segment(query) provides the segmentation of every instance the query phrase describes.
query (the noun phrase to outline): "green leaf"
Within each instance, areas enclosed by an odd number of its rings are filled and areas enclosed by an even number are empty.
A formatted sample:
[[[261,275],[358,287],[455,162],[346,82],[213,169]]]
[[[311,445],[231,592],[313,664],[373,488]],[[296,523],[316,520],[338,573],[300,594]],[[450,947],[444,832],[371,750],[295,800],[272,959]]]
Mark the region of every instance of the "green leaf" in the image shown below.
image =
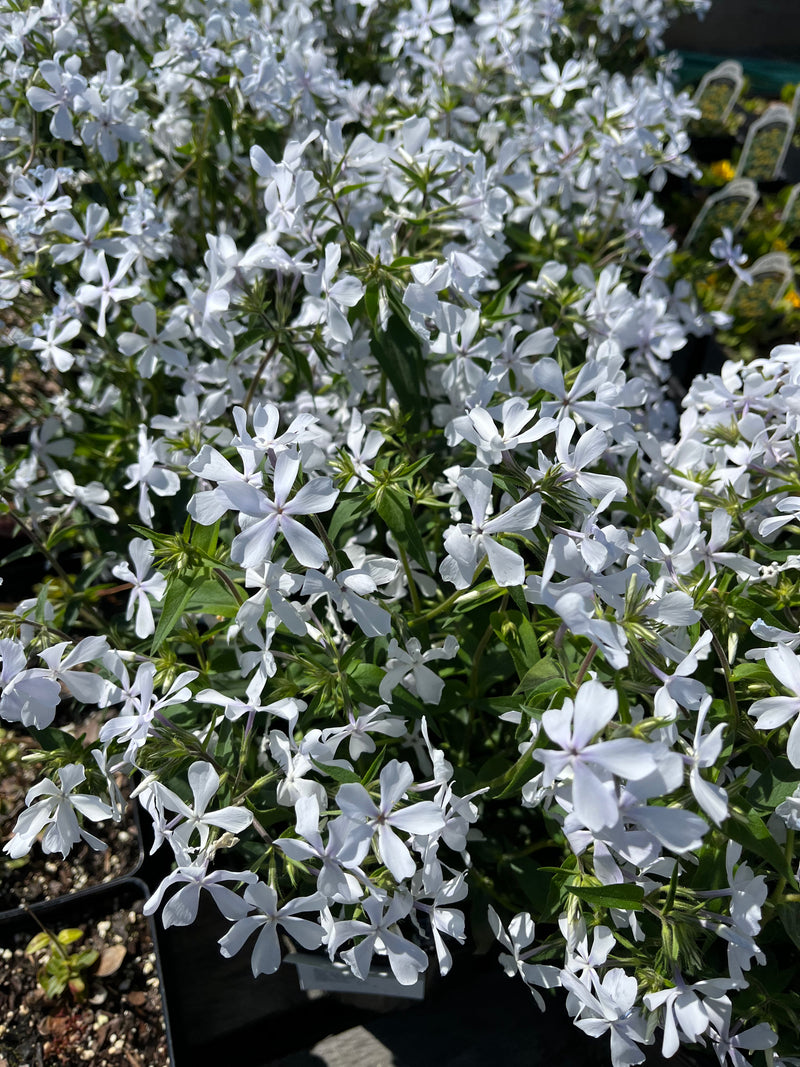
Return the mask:
[[[359,190],[366,187],[369,183],[365,182],[361,182],[359,183],[351,183],[337,190],[336,195],[340,197]]]
[[[49,945],[51,938],[48,933],[42,931],[34,936],[27,944],[25,950],[25,954],[34,954],[41,951]]]
[[[335,544],[340,532],[347,527],[364,507],[364,499],[359,494],[340,494],[328,529],[328,536],[331,542]]]
[[[46,995],[49,999],[55,999],[61,995],[66,987],[68,980],[68,974],[59,974],[45,973],[40,979],[40,983]]]
[[[213,578],[200,581],[190,587],[190,596],[181,610],[181,614],[188,612],[194,612],[231,618],[235,617],[240,604],[222,580],[217,578]]]
[[[798,772],[791,764],[786,757],[779,757],[771,761],[770,765],[758,778],[748,790],[748,798],[755,804],[771,812],[781,803],[794,793],[800,783]]]
[[[522,786],[532,779],[536,773],[533,757],[532,750],[528,750],[501,778],[489,784],[489,796],[493,799],[503,799],[518,793]]]
[[[553,892],[554,886],[554,881],[542,867],[529,857],[519,859],[510,863],[509,867],[519,887],[527,899],[538,910],[537,921],[541,915],[542,920],[550,917],[547,913],[547,904],[558,906],[558,894]],[[544,907],[542,902],[547,902]]]
[[[362,690],[365,696],[371,693],[375,693],[386,672],[380,666],[362,661],[349,664],[347,668],[347,674],[353,685]]]
[[[504,596],[504,591],[492,578],[484,582],[480,583],[454,605],[453,614],[466,614],[485,604]]]
[[[10,564],[19,560],[33,555],[36,550],[35,545],[26,543],[25,545],[3,557],[3,566],[7,568]]]
[[[794,873],[782,849],[773,837],[764,821],[755,811],[745,812],[733,809],[724,827],[729,837],[756,855],[767,861],[778,875],[785,879],[793,888],[798,889]]]
[[[360,780],[362,785],[366,786],[378,776],[381,766],[389,749],[387,745],[383,745],[379,750],[373,762],[366,772],[361,776]]]
[[[76,928],[66,928],[58,932],[57,937],[58,942],[64,946],[71,944],[79,940],[83,937],[83,931]]]
[[[151,655],[156,653],[170,634],[176,629],[196,587],[195,581],[182,575],[172,573],[167,580],[167,587],[163,602],[162,611],[153,638],[151,646]]]
[[[507,590],[508,595],[519,610],[527,617],[528,607],[523,590],[521,586],[509,586]],[[538,652],[538,641],[537,643],[537,654]]]
[[[731,675],[733,681],[737,681],[748,678],[761,677],[767,682],[771,681],[772,676],[765,664],[761,663],[744,662],[739,664],[732,670]]]
[[[69,962],[75,970],[80,970],[91,966],[97,961],[99,954],[97,950],[91,949],[85,949],[78,953],[74,954],[69,957]]]
[[[501,612],[493,612],[490,617],[490,622],[495,634],[509,650],[519,678],[523,679],[529,669],[541,659],[535,632],[528,618],[521,612],[513,610]]]
[[[327,765],[317,761],[314,757],[310,757],[312,762],[318,769],[326,774],[335,781],[341,784],[361,784],[361,778],[354,772],[345,768]]]
[[[192,529],[191,538],[191,544],[205,554],[213,559],[216,548],[221,521],[221,519],[211,525],[205,526],[195,522]]]
[[[567,684],[562,671],[555,659],[549,655],[542,658],[527,669],[518,687],[519,692],[532,693],[538,692],[544,686],[555,681]]]
[[[629,910],[638,911],[643,909],[644,890],[641,886],[625,883],[606,886],[589,886],[565,885],[565,889],[590,905],[593,909],[604,908],[617,908],[623,910]]]
[[[371,282],[366,286],[363,299],[365,308],[374,332],[378,332],[378,321],[380,294],[380,288],[377,282]]]
[[[783,902],[778,909],[778,913],[785,932],[797,948],[800,949],[800,903],[796,902]]]
[[[502,317],[506,299],[521,281],[522,275],[520,274],[513,278],[508,283],[495,293],[493,297],[484,308],[482,314],[485,319],[494,319]]]
[[[404,412],[408,414],[408,426],[413,431],[418,430],[421,422],[422,404],[427,392],[419,340],[407,324],[396,315],[391,315],[386,331],[374,333],[370,345],[372,354],[394,389]]]
[[[224,97],[212,96],[210,103],[218,128],[222,130],[224,134],[230,150],[233,151],[233,126],[230,106],[228,102]]]
[[[404,493],[390,486],[384,489],[378,497],[377,508],[378,513],[403,549],[408,551],[418,564],[430,570],[424,543],[412,515],[410,501]]]
[[[77,749],[83,751],[83,747],[78,738],[55,727],[49,727],[41,729],[31,726],[27,730],[45,751],[71,752]]]

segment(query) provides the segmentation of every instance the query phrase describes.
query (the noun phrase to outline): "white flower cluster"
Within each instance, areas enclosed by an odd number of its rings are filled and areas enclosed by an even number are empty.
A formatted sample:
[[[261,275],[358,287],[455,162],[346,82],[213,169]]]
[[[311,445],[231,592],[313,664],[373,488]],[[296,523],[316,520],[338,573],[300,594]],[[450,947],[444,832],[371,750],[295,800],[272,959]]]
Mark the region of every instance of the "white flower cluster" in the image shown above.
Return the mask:
[[[676,243],[657,197],[668,177],[694,174],[685,124],[695,112],[654,53],[673,14],[706,9],[705,0],[609,0],[570,6],[554,0],[239,3],[189,1],[178,14],[157,0],[67,6],[49,3],[0,11],[0,154],[7,169],[0,301],[12,310],[14,357],[53,383],[27,442],[9,447],[1,500],[43,561],[41,593],[1,616],[0,717],[55,739],[76,708],[100,716],[99,741],[30,791],[5,852],[18,859],[35,845],[65,855],[79,839],[103,847],[82,823],[119,817],[123,771],[175,862],[146,905],[168,926],[192,923],[204,888],[231,925],[219,945],[227,957],[250,945],[253,974],[273,973],[282,961],[278,928],[365,976],[377,952],[402,984],[414,984],[433,952],[444,974],[468,932],[462,902],[473,884],[516,915],[506,923],[489,911],[506,969],[537,990],[562,988],[577,1027],[609,1038],[615,1067],[640,1063],[660,1024],[664,1056],[698,1041],[737,1067],[777,1043],[768,988],[750,980],[767,955],[759,940],[766,920],[791,923],[800,792],[776,767],[800,768],[800,635],[791,613],[800,499],[800,345],[694,383],[680,419],[666,391],[672,353],[713,326],[672,266]],[[727,603],[765,605],[743,630]]]

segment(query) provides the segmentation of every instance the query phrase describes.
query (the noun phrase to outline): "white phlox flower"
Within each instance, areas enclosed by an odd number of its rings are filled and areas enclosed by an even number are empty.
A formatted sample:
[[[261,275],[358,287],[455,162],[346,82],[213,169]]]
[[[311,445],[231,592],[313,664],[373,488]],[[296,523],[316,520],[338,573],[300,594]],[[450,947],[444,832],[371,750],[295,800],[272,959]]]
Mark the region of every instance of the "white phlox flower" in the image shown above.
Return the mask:
[[[683,758],[690,769],[689,781],[692,792],[699,805],[718,827],[726,819],[728,811],[728,797],[724,788],[703,778],[699,770],[713,767],[719,758],[723,747],[723,736],[726,727],[724,723],[720,723],[707,734],[703,733],[705,722],[712,700],[710,694],[703,701],[698,711],[694,742]]]
[[[342,944],[351,939],[361,938],[353,948],[342,953],[342,957],[356,976],[361,979],[366,979],[373,956],[377,951],[387,956],[392,973],[401,985],[413,985],[421,973],[427,969],[428,957],[422,949],[405,938],[396,924],[411,912],[412,900],[409,894],[397,892],[385,904],[374,896],[367,897],[361,904],[366,921],[350,920],[335,923],[333,931],[328,943],[328,948],[331,959]]]
[[[229,931],[219,941],[221,954],[228,959],[239,952],[248,938],[258,931],[251,957],[251,967],[254,978],[261,974],[273,974],[280,966],[282,954],[277,929],[279,925],[305,949],[314,949],[321,945],[324,931],[319,924],[300,917],[298,913],[318,910],[325,902],[321,894],[304,897],[298,897],[279,907],[276,892],[272,887],[260,881],[255,881],[247,886],[244,893],[244,900],[255,912],[237,919]]]
[[[535,986],[547,989],[556,988],[561,984],[558,968],[550,965],[535,964],[527,961],[536,953],[536,948],[529,948],[535,939],[535,925],[529,913],[520,913],[513,917],[506,931],[494,909],[489,905],[488,914],[489,922],[495,937],[508,951],[500,954],[499,961],[508,976],[520,975],[527,986],[541,1011],[545,1010],[545,1003]]]
[[[559,746],[560,751],[541,748],[533,750],[534,758],[546,764],[543,783],[546,787],[559,779],[570,776],[572,783],[572,802],[574,814],[592,831],[614,826],[621,816],[615,795],[606,788],[597,771],[630,779],[644,778],[655,771],[657,766],[652,747],[646,742],[633,738],[620,738],[592,743],[592,739],[607,726],[616,714],[618,699],[616,692],[608,690],[598,682],[588,681],[581,685],[574,701],[567,699],[561,709],[549,709],[542,715],[542,725],[548,737]]]
[[[440,567],[441,576],[459,588],[468,588],[479,564],[485,556],[497,583],[503,587],[522,585],[525,580],[525,562],[521,555],[496,539],[503,534],[528,534],[537,526],[541,513],[541,497],[534,493],[513,504],[505,511],[489,519],[493,481],[491,473],[484,469],[470,469],[462,473],[458,479],[458,487],[469,503],[472,514],[472,524],[462,523],[448,529],[444,537],[444,545],[447,555]]]
[[[19,722],[26,727],[33,726],[38,729],[45,729],[51,724],[55,716],[55,711],[61,699],[61,685],[48,669],[40,668],[27,669],[27,655],[22,645],[11,639],[3,638],[0,642],[0,658],[2,662],[0,669],[0,716],[11,722]]]
[[[712,1025],[712,1016],[709,1009],[731,988],[731,983],[723,979],[700,981],[689,985],[677,969],[674,974],[675,986],[644,995],[643,1002],[651,1013],[663,1009],[660,1018],[663,1028],[662,1055],[668,1059],[678,1051],[682,1039],[688,1043],[699,1042]]]
[[[537,408],[530,409],[526,401],[520,398],[513,398],[504,402],[499,414],[502,421],[502,432],[499,432],[491,413],[481,407],[474,407],[467,415],[456,418],[449,424],[447,434],[449,443],[454,444],[461,440],[465,440],[476,446],[478,460],[488,466],[500,463],[504,453],[511,453],[522,445],[537,440],[556,429],[555,419],[541,418],[532,426],[527,425],[536,418]]]
[[[295,805],[297,838],[282,837],[275,844],[292,859],[300,863],[320,863],[317,879],[317,889],[324,899],[333,902],[353,903],[362,897],[361,883],[368,881],[359,868],[369,850],[373,830],[366,824],[356,824],[344,816],[328,820],[325,826],[327,833],[327,843],[323,842],[320,826],[320,810],[318,797],[313,794],[298,797]]]
[[[28,854],[39,833],[46,828],[41,844],[44,853],[60,852],[65,858],[73,846],[82,839],[96,850],[105,850],[107,845],[85,830],[78,821],[76,812],[97,823],[113,817],[112,808],[95,796],[88,794],[77,794],[72,791],[86,779],[85,769],[80,764],[70,764],[58,769],[60,787],[48,778],[29,789],[25,797],[26,809],[17,820],[13,835],[3,849],[11,859],[18,859]]]
[[[152,915],[157,911],[167,890],[176,885],[183,886],[168,900],[161,913],[161,920],[165,929],[171,926],[189,926],[196,920],[201,890],[206,889],[225,918],[235,920],[243,918],[252,906],[233,890],[221,883],[228,882],[249,884],[257,881],[257,875],[250,871],[208,870],[208,860],[194,864],[185,856],[178,867],[170,874],[165,877],[145,903],[143,909],[144,915]]]
[[[364,753],[373,753],[376,749],[376,745],[370,734],[374,733],[392,737],[401,737],[407,732],[405,719],[390,714],[388,705],[382,704],[372,710],[362,704],[360,713],[357,717],[352,711],[348,712],[348,721],[346,725],[326,728],[322,732],[322,737],[325,742],[334,746],[334,752],[343,741],[348,741],[348,753],[351,760],[355,760]]]
[[[401,683],[419,696],[425,703],[436,704],[440,702],[445,682],[427,664],[440,659],[449,660],[456,656],[459,646],[455,637],[448,635],[442,647],[433,647],[424,652],[418,639],[410,638],[404,650],[394,638],[390,640],[387,653],[386,673],[379,686],[379,696],[387,703],[392,703],[392,691]]]
[[[233,539],[231,558],[245,567],[254,567],[271,559],[275,539],[279,533],[283,534],[292,553],[303,567],[319,568],[327,561],[327,550],[319,537],[300,523],[294,516],[314,515],[329,510],[339,494],[329,478],[315,478],[303,485],[296,495],[290,499],[290,494],[300,469],[300,460],[288,452],[282,452],[276,459],[273,480],[274,499],[270,499],[254,486],[240,482],[226,484],[226,494],[240,514],[241,532]]]
[[[368,824],[377,840],[377,847],[381,860],[398,882],[410,878],[417,868],[408,846],[395,832],[400,831],[415,835],[426,835],[442,830],[446,822],[440,806],[433,801],[422,801],[403,807],[398,807],[414,780],[410,764],[392,760],[380,772],[380,798],[377,804],[362,785],[355,783],[346,783],[339,788],[335,801],[343,814],[357,824]]]
[[[651,1043],[652,1038],[648,1036],[646,1022],[641,1013],[634,1007],[637,997],[637,982],[635,977],[627,975],[622,968],[611,968],[601,979],[593,978],[591,992],[572,971],[564,969],[560,972],[561,984],[574,995],[580,1007],[580,1014],[574,1019],[575,1025],[591,1036],[597,1037],[604,1033],[610,1032],[611,1055],[614,1067],[631,1067],[644,1062],[646,1056],[639,1045]]]
[[[161,807],[178,813],[171,827],[174,840],[185,853],[190,853],[198,848],[192,844],[192,838],[196,831],[199,838],[199,851],[205,850],[211,827],[221,828],[232,833],[240,833],[252,824],[253,813],[244,807],[232,805],[211,811],[206,810],[219,790],[220,778],[213,766],[206,761],[196,761],[188,768],[187,777],[193,796],[192,803],[188,804],[160,782],[153,783],[152,789],[157,793]]]
[[[126,560],[112,568],[112,574],[121,581],[130,583],[132,587],[126,611],[126,619],[130,620],[136,610],[135,632],[140,639],[154,633],[155,627],[150,597],[158,603],[163,599],[167,584],[166,579],[160,572],[150,573],[154,559],[154,550],[150,541],[142,538],[134,538],[129,545],[129,553],[134,566],[133,571]]]

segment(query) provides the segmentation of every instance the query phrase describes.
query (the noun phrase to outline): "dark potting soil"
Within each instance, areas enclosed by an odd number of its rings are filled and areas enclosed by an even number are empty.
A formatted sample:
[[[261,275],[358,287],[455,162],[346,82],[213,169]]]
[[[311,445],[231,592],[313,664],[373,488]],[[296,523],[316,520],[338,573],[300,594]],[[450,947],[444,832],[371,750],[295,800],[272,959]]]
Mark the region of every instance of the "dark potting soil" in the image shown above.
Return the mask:
[[[100,958],[84,975],[86,983],[85,1000],[77,1002],[68,991],[55,1000],[47,999],[36,978],[40,963],[24,951],[31,935],[28,930],[3,939],[6,946],[0,952],[0,1067],[84,1067],[88,1063],[95,1067],[169,1067],[169,1057],[154,947],[146,918],[141,913],[141,900],[128,907],[121,907],[99,921],[76,923],[74,927],[84,930],[84,937],[67,950],[96,949]],[[59,927],[48,927],[55,935]]]

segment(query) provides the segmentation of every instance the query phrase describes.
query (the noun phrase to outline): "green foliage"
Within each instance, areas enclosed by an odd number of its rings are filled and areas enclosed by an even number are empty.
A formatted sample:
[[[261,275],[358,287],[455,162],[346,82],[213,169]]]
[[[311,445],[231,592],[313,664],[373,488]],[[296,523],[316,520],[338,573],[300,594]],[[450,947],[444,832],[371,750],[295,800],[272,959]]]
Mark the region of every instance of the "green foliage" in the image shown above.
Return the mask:
[[[66,928],[54,933],[44,928],[29,941],[25,949],[26,954],[39,958],[38,981],[48,999],[57,1000],[67,989],[77,1002],[86,996],[86,983],[84,973],[96,963],[99,953],[93,949],[85,949],[72,952],[67,950],[84,937],[82,929]]]

